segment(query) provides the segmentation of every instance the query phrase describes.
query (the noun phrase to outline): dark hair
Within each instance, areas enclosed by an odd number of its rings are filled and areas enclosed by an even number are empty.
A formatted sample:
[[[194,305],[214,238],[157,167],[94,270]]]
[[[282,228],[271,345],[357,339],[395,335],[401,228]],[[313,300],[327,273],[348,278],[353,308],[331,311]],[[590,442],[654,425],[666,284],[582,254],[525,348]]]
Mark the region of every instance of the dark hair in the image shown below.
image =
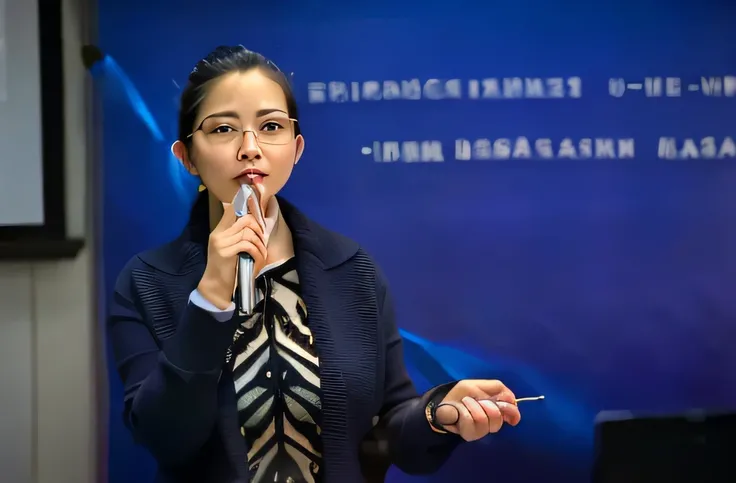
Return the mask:
[[[220,77],[233,72],[244,72],[255,68],[259,68],[274,81],[280,85],[286,97],[287,107],[289,117],[298,120],[298,108],[289,81],[282,71],[272,62],[260,54],[249,50],[240,45],[238,46],[219,46],[196,64],[194,68],[189,75],[187,84],[182,93],[180,103],[178,131],[178,139],[188,145],[190,140],[186,137],[191,134],[200,105],[206,94],[207,86],[214,80]],[[300,134],[299,126],[297,123],[294,130],[296,135]]]

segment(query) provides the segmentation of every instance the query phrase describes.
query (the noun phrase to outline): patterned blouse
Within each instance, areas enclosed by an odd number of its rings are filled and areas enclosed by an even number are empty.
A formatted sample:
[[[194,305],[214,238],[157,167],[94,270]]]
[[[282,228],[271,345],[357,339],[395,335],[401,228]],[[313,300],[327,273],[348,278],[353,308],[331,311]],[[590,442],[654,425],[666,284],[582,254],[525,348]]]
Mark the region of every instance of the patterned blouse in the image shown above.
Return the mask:
[[[322,452],[320,416],[321,412],[319,360],[311,333],[308,327],[307,309],[301,297],[295,261],[293,257],[284,262],[267,266],[256,279],[257,305],[252,316],[243,318],[226,359],[233,373],[241,431],[249,448],[247,457],[252,483],[321,483]]]

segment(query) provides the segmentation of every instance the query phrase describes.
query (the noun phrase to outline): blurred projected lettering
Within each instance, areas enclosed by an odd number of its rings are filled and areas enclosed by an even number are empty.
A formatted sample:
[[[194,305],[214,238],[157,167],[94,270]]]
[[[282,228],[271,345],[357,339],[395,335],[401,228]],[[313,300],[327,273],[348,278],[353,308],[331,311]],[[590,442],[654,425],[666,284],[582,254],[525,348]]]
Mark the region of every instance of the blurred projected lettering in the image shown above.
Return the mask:
[[[445,160],[444,156],[442,142],[434,140],[427,140],[425,141],[387,141],[383,142],[377,141],[373,142],[371,147],[363,147],[361,151],[363,155],[372,155],[375,162],[393,162],[416,163],[431,163],[442,162]]]
[[[361,150],[362,154],[372,157],[375,162],[384,163],[400,162],[405,163],[428,163],[443,162],[448,158],[460,161],[471,161],[521,159],[629,159],[635,157],[635,140],[630,138],[588,138],[578,139],[566,138],[556,141],[549,138],[530,139],[525,136],[515,138],[477,139],[472,141],[467,139],[456,139],[453,145],[448,148],[440,141],[435,140],[415,141],[374,141],[371,146],[364,146]]]
[[[483,139],[472,140],[462,139],[455,140],[454,159],[463,161],[478,160],[535,159],[622,159],[633,158],[635,154],[635,140],[630,138],[619,139],[613,138],[584,138],[575,140],[571,138],[567,138],[557,141],[547,138],[530,139],[525,136],[515,138]]]
[[[718,138],[711,136],[700,138],[690,138],[660,137],[658,147],[658,157],[661,159],[669,159],[673,160],[682,159],[717,159],[732,158],[736,157],[736,146],[732,137]]]
[[[549,78],[527,77],[506,77],[508,78],[460,79],[430,79],[386,80],[311,82],[307,84],[309,104],[405,100],[454,100],[461,99],[480,100],[580,98],[582,94],[582,81],[580,77],[557,77]]]
[[[468,98],[473,99],[543,99],[566,98],[578,98],[582,96],[582,80],[578,77],[560,78],[524,78],[514,77],[512,78],[490,78],[479,80],[469,80],[468,85]]]
[[[720,77],[704,76],[697,80],[685,80],[679,77],[648,77],[638,80],[628,80],[621,78],[609,78],[609,94],[613,97],[620,98],[626,95],[643,95],[647,97],[677,97],[690,96],[719,97],[736,97],[736,76],[726,76]]]

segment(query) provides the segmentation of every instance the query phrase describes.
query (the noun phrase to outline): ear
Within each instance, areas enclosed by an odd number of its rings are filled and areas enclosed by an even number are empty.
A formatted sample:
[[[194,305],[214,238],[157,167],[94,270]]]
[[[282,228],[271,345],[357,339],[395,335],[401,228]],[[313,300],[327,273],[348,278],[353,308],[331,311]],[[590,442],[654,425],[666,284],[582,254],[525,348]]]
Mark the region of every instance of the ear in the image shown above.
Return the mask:
[[[299,161],[304,151],[305,146],[305,142],[304,138],[301,134],[297,136],[296,141],[296,152],[295,156],[294,165],[296,165]]]
[[[187,149],[183,142],[178,140],[173,143],[171,147],[171,151],[174,155],[182,164],[189,173],[195,176],[199,175],[198,171],[192,162]]]

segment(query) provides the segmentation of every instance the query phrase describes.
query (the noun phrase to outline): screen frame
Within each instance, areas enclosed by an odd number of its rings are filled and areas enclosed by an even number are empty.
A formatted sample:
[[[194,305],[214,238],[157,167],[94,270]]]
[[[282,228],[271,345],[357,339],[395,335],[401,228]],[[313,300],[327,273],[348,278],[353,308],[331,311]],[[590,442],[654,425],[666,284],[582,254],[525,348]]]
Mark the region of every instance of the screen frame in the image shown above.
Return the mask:
[[[62,0],[37,0],[39,36],[41,122],[41,149],[43,173],[43,197],[44,223],[40,225],[12,225],[0,226],[0,243],[7,249],[7,244],[20,245],[26,243],[60,241],[66,240],[65,147],[64,71],[62,33]]]

